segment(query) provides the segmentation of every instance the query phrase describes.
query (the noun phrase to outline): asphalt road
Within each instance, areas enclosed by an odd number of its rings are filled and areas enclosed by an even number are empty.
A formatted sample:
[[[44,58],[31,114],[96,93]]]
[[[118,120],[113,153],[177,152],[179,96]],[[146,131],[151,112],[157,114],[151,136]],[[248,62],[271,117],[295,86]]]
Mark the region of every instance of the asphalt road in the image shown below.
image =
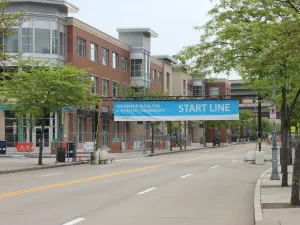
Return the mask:
[[[248,150],[253,150],[256,146],[250,143],[242,145],[160,156],[129,159],[106,165],[86,165],[4,175],[0,175],[0,224],[7,225],[92,225],[96,224],[115,225],[199,225],[254,225],[253,200],[256,181],[260,174],[270,167],[269,163],[265,165],[244,164],[243,160]],[[266,155],[271,155],[268,150]]]

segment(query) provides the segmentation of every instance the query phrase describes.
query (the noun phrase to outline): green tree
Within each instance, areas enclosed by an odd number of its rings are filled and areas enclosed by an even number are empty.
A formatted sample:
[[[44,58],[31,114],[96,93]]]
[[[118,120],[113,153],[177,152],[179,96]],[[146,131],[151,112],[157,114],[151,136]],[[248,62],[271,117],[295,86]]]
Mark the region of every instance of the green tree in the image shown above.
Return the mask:
[[[299,18],[300,12],[300,5],[299,1],[262,0],[220,0],[209,12],[211,19],[204,26],[195,28],[204,30],[200,40],[200,44],[187,47],[180,52],[178,59],[183,60],[190,61],[191,70],[203,71],[206,73],[215,73],[228,72],[234,70],[243,77],[250,87],[255,89],[260,96],[267,100],[271,98],[270,94],[271,93],[273,75],[275,74],[276,78],[276,87],[282,99],[281,109],[283,133],[282,175],[282,186],[287,186],[287,137],[291,115],[296,104],[300,93],[299,85],[300,53],[299,38],[300,34],[299,29],[300,22]]]
[[[13,73],[3,75],[10,78],[0,80],[2,95],[7,103],[11,105],[19,115],[33,115],[35,119],[41,119],[42,125],[41,143],[44,143],[44,131],[46,118],[47,114],[60,112],[61,108],[84,108],[89,106],[100,100],[98,96],[90,93],[91,85],[91,81],[86,70],[76,68],[70,65],[62,66],[45,61],[39,61],[31,59],[20,61],[17,65],[19,70]],[[39,157],[38,164],[42,165],[43,144],[41,144],[39,150]]]

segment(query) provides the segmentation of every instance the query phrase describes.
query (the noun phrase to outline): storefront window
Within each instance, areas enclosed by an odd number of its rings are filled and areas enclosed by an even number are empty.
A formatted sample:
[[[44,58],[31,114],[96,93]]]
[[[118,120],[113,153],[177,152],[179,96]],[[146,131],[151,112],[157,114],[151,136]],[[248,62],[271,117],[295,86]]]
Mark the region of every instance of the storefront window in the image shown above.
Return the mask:
[[[50,25],[49,21],[34,21],[35,35],[35,53],[50,54]]]
[[[28,21],[23,23],[22,26],[22,51],[26,53],[33,53],[33,21],[31,20]]]
[[[6,52],[9,53],[16,53],[20,52],[18,50],[18,30],[17,28],[13,28],[12,31],[12,35],[4,38],[4,42],[6,46]]]
[[[16,128],[18,132],[18,120],[15,115],[13,111],[5,111],[5,139],[7,143],[7,147],[15,147],[16,143],[18,139],[18,134],[14,134],[13,129],[13,124],[15,123],[17,127]]]

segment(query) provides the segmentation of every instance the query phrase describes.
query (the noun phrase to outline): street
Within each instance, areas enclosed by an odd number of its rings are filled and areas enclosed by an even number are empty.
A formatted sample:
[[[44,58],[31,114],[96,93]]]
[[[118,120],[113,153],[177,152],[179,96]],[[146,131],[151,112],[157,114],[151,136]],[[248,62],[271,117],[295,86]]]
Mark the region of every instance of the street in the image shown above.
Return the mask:
[[[36,225],[71,225],[75,224],[86,225],[102,224],[109,225],[170,225],[254,225],[253,202],[255,184],[260,174],[270,167],[270,163],[263,165],[244,164],[243,160],[248,150],[255,150],[255,144],[242,144],[227,147],[204,149],[197,151],[159,156],[117,160],[115,164],[99,165],[84,165],[11,174],[0,175],[0,220],[2,225],[21,225],[25,224]],[[267,159],[270,154],[269,147],[265,147]]]

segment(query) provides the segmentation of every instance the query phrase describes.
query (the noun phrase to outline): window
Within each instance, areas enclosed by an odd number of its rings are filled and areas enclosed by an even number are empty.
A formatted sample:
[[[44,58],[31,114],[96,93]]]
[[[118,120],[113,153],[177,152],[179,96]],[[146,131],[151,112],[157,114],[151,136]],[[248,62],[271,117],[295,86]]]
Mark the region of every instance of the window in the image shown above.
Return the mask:
[[[50,22],[48,21],[34,21],[35,33],[35,53],[48,54],[50,54]]]
[[[157,79],[158,83],[161,83],[161,72],[158,72]]]
[[[122,85],[122,94],[124,95],[126,93],[127,89],[127,85],[123,84]]]
[[[166,88],[169,89],[170,87],[170,75],[168,72],[166,78],[167,82],[166,80],[167,83]]]
[[[128,64],[127,66],[128,60],[126,57],[122,57],[122,72],[127,72],[127,68]]]
[[[77,40],[77,55],[83,57],[87,56],[86,55],[86,40],[78,37]]]
[[[117,82],[113,82],[112,86],[113,84],[113,94],[112,92],[113,96],[113,97],[117,97],[118,95],[119,89],[118,91],[119,87],[119,84]]]
[[[108,65],[109,61],[108,62],[109,56],[109,50],[104,48],[102,48],[102,64],[104,65]]]
[[[4,43],[6,46],[6,52],[9,53],[16,53],[20,52],[18,50],[18,29],[16,28],[11,29],[12,35],[5,37],[4,38]]]
[[[104,79],[102,79],[102,96],[107,97],[108,96],[109,82],[108,80]]]
[[[58,55],[58,49],[59,47],[58,42],[59,38],[59,34],[57,30],[52,30],[52,54],[54,54]]]
[[[118,137],[119,129],[119,122],[115,121],[114,124],[114,137],[117,138]]]
[[[22,51],[26,53],[33,53],[33,21],[31,20],[32,21],[25,22],[23,23],[22,27]]]
[[[193,94],[193,86],[190,84],[188,84],[188,96],[192,96]]]
[[[113,52],[112,57],[112,66],[114,69],[118,69],[119,59],[119,55],[118,54]]]
[[[156,70],[153,70],[152,73],[152,77],[154,83],[156,80]]]
[[[145,60],[145,71],[144,69],[145,73],[145,77],[150,81],[151,78],[150,77],[151,73],[150,75],[149,60],[149,55],[145,54],[144,56]]]
[[[141,59],[131,59],[131,77],[142,77],[143,67],[143,60]]]
[[[92,43],[90,45],[90,59],[95,62],[99,61],[98,60],[98,46]]]
[[[183,80],[183,95],[186,95],[186,80]]]
[[[85,118],[83,117],[79,117],[79,142],[81,142],[81,143],[85,141],[84,139],[85,133],[85,120],[84,122]]]
[[[203,87],[201,86],[193,86],[193,95],[196,96],[201,96],[202,98],[203,94]]]
[[[66,55],[66,34],[62,32],[60,32],[60,55],[63,57],[67,56]],[[84,58],[85,56],[85,45],[84,46]],[[61,30],[65,30],[63,28],[65,27],[61,26]],[[85,42],[83,43],[85,44]]]
[[[218,96],[219,94],[219,88],[217,87],[210,87],[209,90],[209,95],[212,96]]]
[[[18,120],[13,111],[5,111],[5,139],[7,143],[7,147],[14,147],[15,143],[15,142],[13,141],[18,139],[18,134],[14,135],[13,132],[13,124],[15,123],[17,127],[17,133],[18,131]]]
[[[92,85],[91,89],[91,93],[97,94],[98,92],[98,77],[91,75]]]
[[[101,108],[101,112],[106,113],[110,112],[109,111],[109,107],[107,106],[102,106]]]

